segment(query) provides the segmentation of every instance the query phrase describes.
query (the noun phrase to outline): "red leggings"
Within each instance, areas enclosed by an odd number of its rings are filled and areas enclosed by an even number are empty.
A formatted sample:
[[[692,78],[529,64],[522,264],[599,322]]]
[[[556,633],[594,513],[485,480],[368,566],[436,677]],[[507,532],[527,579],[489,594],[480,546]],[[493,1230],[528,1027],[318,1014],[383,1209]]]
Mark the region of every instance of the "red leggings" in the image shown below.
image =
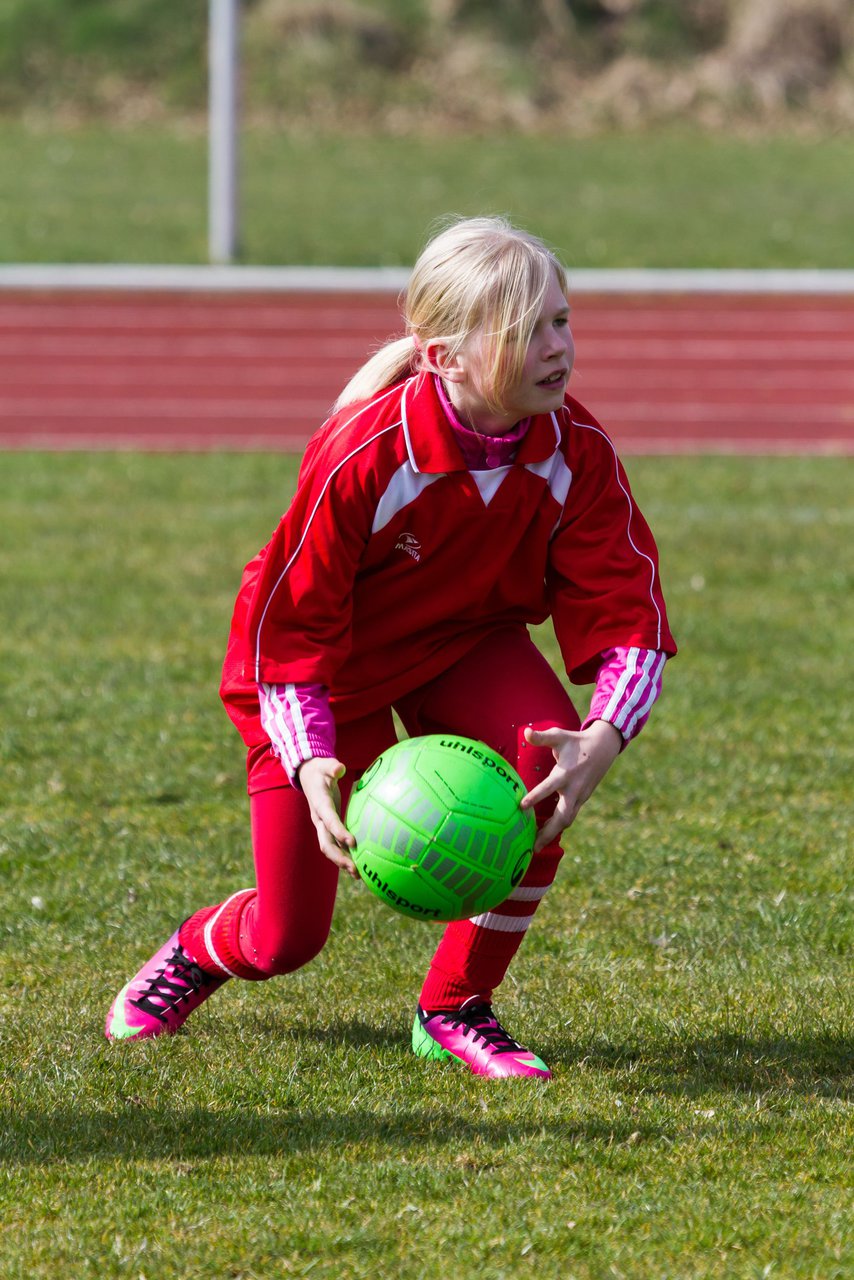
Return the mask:
[[[260,979],[297,970],[317,955],[327,941],[336,895],[339,870],[321,853],[303,794],[289,785],[282,770],[282,785],[270,787],[270,755],[259,760],[249,776],[251,824],[257,888],[234,896],[224,908],[207,909],[186,923],[192,928],[186,940],[202,963],[208,959],[192,921],[215,921],[207,936],[216,957],[235,976]],[[524,726],[579,728],[579,719],[565,689],[524,629],[514,627],[489,636],[445,673],[399,701],[395,707],[409,735],[452,732],[482,740],[515,764],[528,788],[544,776],[554,764],[550,749],[528,746],[523,737]],[[484,917],[446,926],[421,993],[425,1008],[455,1007],[474,994],[488,999],[502,978],[544,893],[553,880],[561,854],[559,840],[538,853],[511,899]],[[344,804],[354,779],[396,739],[390,708],[338,727],[337,753],[348,769],[341,789]],[[550,801],[536,814],[540,825],[554,806]],[[263,791],[253,789],[253,775],[262,776]]]

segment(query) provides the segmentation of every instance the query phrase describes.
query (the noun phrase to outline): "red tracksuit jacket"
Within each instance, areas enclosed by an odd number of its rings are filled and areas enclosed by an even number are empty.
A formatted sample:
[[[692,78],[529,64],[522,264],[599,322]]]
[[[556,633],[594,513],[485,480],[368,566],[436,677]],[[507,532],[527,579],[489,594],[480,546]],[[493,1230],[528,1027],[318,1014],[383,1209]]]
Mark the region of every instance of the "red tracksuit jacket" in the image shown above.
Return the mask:
[[[259,720],[258,684],[314,683],[328,686],[336,720],[343,723],[382,707],[446,669],[489,632],[510,625],[538,624],[551,614],[567,672],[576,684],[594,680],[603,650],[622,645],[676,652],[666,617],[654,540],[635,502],[612,443],[593,417],[570,396],[560,413],[534,416],[511,466],[489,471],[468,471],[430,375],[419,374],[331,417],[310,441],[301,466],[296,494],[269,543],[246,567],[233,618],[220,690],[228,712],[249,746],[268,740]]]

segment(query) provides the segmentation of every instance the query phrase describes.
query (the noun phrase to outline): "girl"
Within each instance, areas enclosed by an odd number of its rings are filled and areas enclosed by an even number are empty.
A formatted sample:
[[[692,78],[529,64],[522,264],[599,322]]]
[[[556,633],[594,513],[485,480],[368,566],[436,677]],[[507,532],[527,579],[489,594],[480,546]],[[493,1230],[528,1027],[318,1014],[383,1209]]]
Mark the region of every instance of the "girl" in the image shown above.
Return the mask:
[[[492,998],[558,869],[560,838],[626,743],[641,729],[659,692],[665,657],[675,652],[659,584],[656,549],[608,436],[585,409],[565,392],[574,358],[564,269],[542,242],[496,218],[460,220],[433,239],[415,266],[405,297],[406,338],[388,343],[356,374],[306,451],[295,497],[268,545],[246,567],[234,614],[220,693],[248,749],[248,783],[256,885],[191,915],[116,997],[107,1018],[107,1038],[142,1038],[173,1031],[229,977],[257,981],[296,970],[317,955],[327,939],[340,869],[354,876],[353,841],[340,816],[353,780],[394,740],[393,707],[410,735],[453,732],[481,739],[515,764],[529,789],[521,804],[535,809],[539,830],[530,870],[502,907],[445,929],[424,981],[413,1027],[413,1048],[421,1057],[457,1059],[478,1075],[550,1078],[546,1064],[509,1035],[493,1013]],[[552,617],[567,672],[574,683],[596,682],[590,711],[582,724],[560,680],[528,637],[527,625]]]

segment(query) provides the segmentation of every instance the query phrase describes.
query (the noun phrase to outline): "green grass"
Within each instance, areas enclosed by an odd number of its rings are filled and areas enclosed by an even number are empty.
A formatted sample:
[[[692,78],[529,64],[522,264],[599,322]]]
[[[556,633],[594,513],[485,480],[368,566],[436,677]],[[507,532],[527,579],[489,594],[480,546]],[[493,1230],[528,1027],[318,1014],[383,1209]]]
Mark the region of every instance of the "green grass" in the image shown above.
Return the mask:
[[[837,459],[632,459],[634,489],[659,535],[674,627],[683,646],[652,724],[615,767],[572,831],[558,884],[540,910],[500,1002],[507,1021],[553,1065],[552,1086],[496,1085],[412,1057],[406,1048],[413,1002],[436,932],[395,916],[356,885],[343,883],[332,938],[322,956],[302,973],[264,985],[230,984],[172,1041],[112,1046],[102,1040],[103,1015],[117,987],[186,912],[250,879],[241,747],[216,700],[218,667],[240,568],[271,530],[292,489],[295,461],[281,456],[16,455],[3,457],[0,832],[0,1082],[0,1274],[7,1277],[326,1277],[330,1280],[419,1280],[462,1267],[476,1277],[842,1280],[854,1271],[850,846],[851,743],[846,678],[851,645],[849,468]]]
[[[245,137],[243,168],[244,262],[408,266],[417,255],[430,223],[446,213],[507,212],[554,243],[572,266],[831,268],[851,265],[854,147],[850,137],[737,139],[686,131],[589,138],[449,137],[438,138],[288,137],[256,130]],[[87,128],[46,132],[0,122],[0,260],[46,262],[203,262],[206,258],[206,157],[204,136],[180,130]]]

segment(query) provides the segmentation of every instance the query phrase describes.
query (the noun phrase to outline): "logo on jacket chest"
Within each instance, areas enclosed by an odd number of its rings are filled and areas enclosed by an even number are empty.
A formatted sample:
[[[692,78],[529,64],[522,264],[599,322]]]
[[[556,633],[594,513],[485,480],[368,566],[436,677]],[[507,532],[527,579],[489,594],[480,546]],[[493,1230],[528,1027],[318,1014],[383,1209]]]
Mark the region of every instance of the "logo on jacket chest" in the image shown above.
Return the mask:
[[[410,556],[414,561],[420,562],[422,551],[420,540],[411,533],[407,532],[403,532],[398,536],[394,550],[401,551]]]

